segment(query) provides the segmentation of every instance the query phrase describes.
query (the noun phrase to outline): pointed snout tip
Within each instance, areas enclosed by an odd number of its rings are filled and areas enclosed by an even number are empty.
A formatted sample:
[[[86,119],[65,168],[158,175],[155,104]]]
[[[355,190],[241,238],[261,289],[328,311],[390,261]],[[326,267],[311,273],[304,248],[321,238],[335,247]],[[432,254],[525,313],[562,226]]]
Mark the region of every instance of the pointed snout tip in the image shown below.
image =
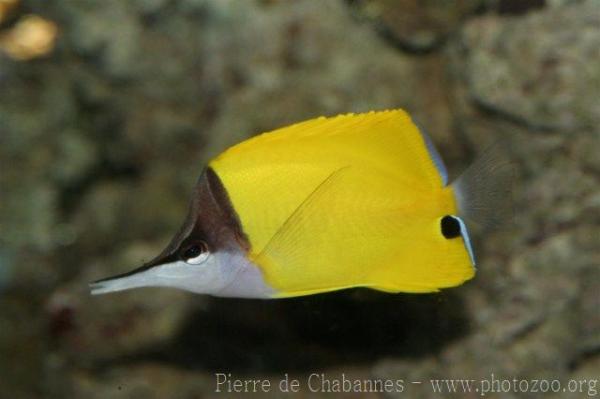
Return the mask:
[[[88,284],[88,286],[91,295],[98,295],[105,294],[111,292],[111,291],[108,287],[102,280],[97,280],[99,281],[92,282]]]
[[[121,291],[125,290],[129,288],[134,288],[130,281],[133,280],[130,276],[126,276],[120,275],[97,280],[88,284],[90,291],[90,295],[98,295]]]
[[[128,272],[94,281],[88,284],[91,295],[97,295],[110,293],[125,290],[142,286],[144,281],[143,274],[151,267],[148,265],[143,265],[143,266]]]

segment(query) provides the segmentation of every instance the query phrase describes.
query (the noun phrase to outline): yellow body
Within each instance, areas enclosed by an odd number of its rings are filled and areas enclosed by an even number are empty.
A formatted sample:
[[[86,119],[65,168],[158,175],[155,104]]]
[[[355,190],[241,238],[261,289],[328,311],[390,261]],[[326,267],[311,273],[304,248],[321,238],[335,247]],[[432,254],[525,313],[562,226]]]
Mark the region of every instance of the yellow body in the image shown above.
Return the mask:
[[[314,119],[260,135],[232,147],[209,163],[222,181],[251,245],[248,257],[260,267],[265,281],[282,297],[303,295],[361,286],[391,292],[429,292],[460,284],[474,276],[474,270],[462,238],[446,239],[440,231],[440,219],[446,215],[457,215],[456,204],[451,186],[445,187],[419,130],[404,111],[396,110]]]

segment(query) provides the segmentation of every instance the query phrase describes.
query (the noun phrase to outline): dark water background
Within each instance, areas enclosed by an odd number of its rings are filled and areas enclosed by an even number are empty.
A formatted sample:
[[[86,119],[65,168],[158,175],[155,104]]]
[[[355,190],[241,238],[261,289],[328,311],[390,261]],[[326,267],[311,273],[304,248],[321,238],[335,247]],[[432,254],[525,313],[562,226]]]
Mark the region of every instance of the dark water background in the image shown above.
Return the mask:
[[[365,1],[93,0],[53,1],[23,0],[0,25],[0,398],[196,398],[232,396],[214,392],[216,371],[242,378],[268,378],[275,383],[288,373],[306,383],[309,374],[325,372],[330,377],[424,381],[422,386],[407,386],[402,393],[342,394],[346,397],[441,398],[427,383],[431,378],[504,379],[557,379],[563,384],[600,377],[600,2],[559,0]],[[514,190],[515,218],[507,228],[475,237],[480,266],[478,276],[466,285],[434,295],[390,295],[359,290],[279,301],[217,299],[162,289],[145,289],[100,297],[89,297],[87,282],[126,270],[147,260],[164,246],[183,219],[191,190],[206,161],[226,147],[257,133],[311,117],[399,107],[406,109],[432,137],[454,177],[488,144],[502,138],[509,142],[518,177]],[[59,30],[55,48],[43,57],[20,61],[1,51],[3,38],[26,15],[34,13],[55,23]],[[501,392],[494,397],[587,397],[595,393],[587,382],[579,392],[534,393]],[[333,393],[309,391],[305,384],[297,397],[331,397]],[[254,397],[288,397],[274,389]]]

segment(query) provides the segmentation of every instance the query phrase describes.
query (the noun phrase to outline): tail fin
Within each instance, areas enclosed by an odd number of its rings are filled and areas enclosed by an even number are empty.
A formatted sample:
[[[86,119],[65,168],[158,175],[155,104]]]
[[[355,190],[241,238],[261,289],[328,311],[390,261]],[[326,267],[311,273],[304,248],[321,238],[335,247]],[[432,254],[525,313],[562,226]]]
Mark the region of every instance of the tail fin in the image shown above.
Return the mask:
[[[498,226],[512,220],[513,215],[512,186],[514,178],[514,168],[507,155],[507,144],[497,142],[488,147],[480,157],[471,165],[452,183],[458,204],[459,214],[469,226],[473,224],[485,229]]]

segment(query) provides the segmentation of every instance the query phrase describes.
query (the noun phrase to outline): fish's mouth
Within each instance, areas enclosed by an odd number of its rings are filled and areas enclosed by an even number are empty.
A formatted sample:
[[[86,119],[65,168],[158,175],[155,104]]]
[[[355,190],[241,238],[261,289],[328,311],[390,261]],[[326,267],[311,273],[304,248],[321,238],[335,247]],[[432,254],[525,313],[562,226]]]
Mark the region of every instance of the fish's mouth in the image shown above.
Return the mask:
[[[148,272],[156,265],[149,263],[128,272],[106,278],[95,281],[89,284],[90,292],[93,295],[97,295],[115,292],[122,291],[134,288],[149,286],[151,273]]]
[[[96,295],[122,291],[134,288],[144,287],[156,285],[156,280],[152,272],[155,268],[171,261],[175,258],[175,255],[169,246],[164,251],[153,259],[130,271],[105,278],[89,283],[90,291],[92,295]]]
[[[134,288],[142,287],[146,284],[143,284],[143,279],[138,278],[136,275],[131,275],[133,276],[111,278],[97,281],[89,284],[90,291],[91,295],[98,295],[116,292]]]
[[[111,289],[111,285],[101,281],[96,281],[98,282],[93,282],[88,284],[90,291],[91,295],[98,295],[107,293],[115,291]]]

